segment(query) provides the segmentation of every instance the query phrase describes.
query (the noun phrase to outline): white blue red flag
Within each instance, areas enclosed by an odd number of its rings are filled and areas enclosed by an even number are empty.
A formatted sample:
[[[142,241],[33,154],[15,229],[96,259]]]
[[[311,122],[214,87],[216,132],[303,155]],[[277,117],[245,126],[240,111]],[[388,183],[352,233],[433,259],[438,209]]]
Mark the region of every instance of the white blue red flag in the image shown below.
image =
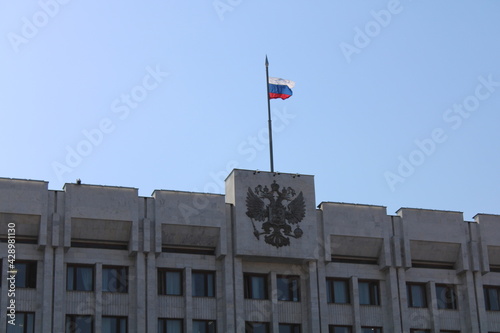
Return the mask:
[[[280,98],[284,100],[288,98],[293,94],[291,89],[295,86],[295,82],[279,78],[270,77],[268,82],[269,86],[269,99],[276,99]]]

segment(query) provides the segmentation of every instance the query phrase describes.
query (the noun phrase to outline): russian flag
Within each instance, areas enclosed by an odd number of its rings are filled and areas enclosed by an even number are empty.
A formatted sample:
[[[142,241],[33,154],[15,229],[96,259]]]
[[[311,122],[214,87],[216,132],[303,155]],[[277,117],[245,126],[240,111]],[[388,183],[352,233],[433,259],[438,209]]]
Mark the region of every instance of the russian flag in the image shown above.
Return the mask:
[[[284,100],[288,98],[293,95],[291,88],[293,88],[295,84],[296,83],[292,81],[279,78],[270,77],[268,82],[269,86],[269,99],[276,99],[280,98]]]

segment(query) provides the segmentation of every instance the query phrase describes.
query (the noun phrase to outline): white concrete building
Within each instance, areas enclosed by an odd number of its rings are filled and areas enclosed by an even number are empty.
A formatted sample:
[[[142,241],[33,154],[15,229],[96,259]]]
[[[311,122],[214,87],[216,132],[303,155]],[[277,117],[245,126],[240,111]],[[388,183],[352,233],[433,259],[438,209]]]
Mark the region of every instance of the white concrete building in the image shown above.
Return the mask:
[[[226,195],[157,190],[149,197],[139,197],[135,188],[67,183],[62,191],[48,190],[48,182],[0,178],[0,250],[1,264],[0,309],[0,331],[13,332],[173,333],[178,332],[371,333],[436,333],[440,332],[483,333],[500,332],[500,215],[479,214],[468,223],[459,212],[404,208],[389,216],[383,206],[325,202],[316,206],[313,176],[235,170],[226,178]]]

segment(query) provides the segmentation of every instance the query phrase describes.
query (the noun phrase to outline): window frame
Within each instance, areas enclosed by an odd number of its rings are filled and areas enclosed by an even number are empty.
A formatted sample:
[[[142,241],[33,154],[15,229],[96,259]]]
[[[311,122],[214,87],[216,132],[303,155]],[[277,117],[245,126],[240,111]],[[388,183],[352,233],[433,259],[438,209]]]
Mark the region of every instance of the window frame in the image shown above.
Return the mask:
[[[95,291],[95,287],[96,273],[95,265],[89,264],[79,264],[67,263],[66,268],[66,291],[70,291],[91,292]],[[75,270],[73,273],[73,279],[72,283],[73,285],[73,289],[69,289],[69,270],[70,268],[74,269],[87,268],[91,268],[92,270],[92,274],[91,289],[89,290],[83,290],[77,289],[78,283],[77,284],[78,278],[78,277]]]
[[[197,322],[201,323],[205,323],[205,329],[207,333],[213,333],[217,332],[217,327],[216,320],[206,320],[194,319],[192,320],[193,324],[193,331],[194,329],[194,323]],[[209,326],[207,326],[211,324],[209,323],[213,323],[213,331],[211,331]]]
[[[160,330],[160,325],[164,327],[161,328],[161,333],[169,333],[167,330],[167,322],[170,321],[175,321],[180,322],[181,326],[181,332],[184,332],[184,319],[180,318],[158,318],[158,327]],[[171,331],[170,333],[172,333]]]
[[[38,263],[37,261],[23,260],[19,260],[15,262],[14,266],[16,270],[16,277],[15,282],[16,288],[36,289],[37,282],[37,269]],[[22,280],[19,278],[20,271],[18,265],[26,265],[23,271],[25,275],[24,277],[25,285],[21,286],[17,284]]]
[[[120,333],[121,331],[121,324],[122,326],[121,320],[125,320],[125,332],[128,332],[128,317],[124,316],[109,316],[105,315],[107,316],[102,316],[101,320],[102,319],[103,320],[106,318],[114,319],[118,320],[117,325],[117,331],[115,332],[108,332],[111,333]],[[101,323],[101,331],[103,325]],[[107,332],[102,332],[105,333],[109,333]]]
[[[77,327],[71,327],[70,325],[70,331],[67,331],[68,325],[68,320],[70,320],[69,324],[70,324],[74,323],[76,318],[89,318],[90,320],[90,329],[91,329],[90,333],[94,333],[94,317],[91,315],[82,315],[70,314],[66,314],[65,319],[65,333],[79,333],[82,331]]]
[[[378,280],[367,280],[361,279],[363,280],[358,280],[358,288],[359,300],[359,304],[363,306],[381,306],[380,291],[380,281]],[[362,303],[361,301],[361,297],[360,286],[362,283],[368,283],[368,293],[369,303]]]
[[[158,290],[158,295],[171,296],[184,296],[184,271],[181,269],[162,268],[158,268],[158,272],[157,276],[158,280],[157,286]],[[180,285],[178,286],[179,290],[179,293],[167,293],[167,273],[179,273],[179,281]]]
[[[257,324],[264,325],[265,327],[265,333],[270,333],[270,323],[268,322],[259,322],[251,321],[253,322],[247,321],[245,323],[245,333],[254,333],[254,327],[251,325]]]
[[[285,326],[289,327],[292,329],[292,333],[301,333],[301,324],[291,323],[279,323],[278,326],[278,332],[280,332],[282,327]]]
[[[341,328],[348,329],[348,332],[346,333],[352,333],[353,329],[353,327],[349,325],[329,325],[329,333],[336,333],[335,330],[335,328]]]
[[[458,310],[458,304],[457,299],[456,288],[454,285],[440,284],[436,284],[435,287],[437,304],[437,308],[441,310]],[[438,290],[438,288],[444,288],[444,299],[440,298],[441,291]],[[451,299],[447,297],[449,291],[452,296]]]
[[[425,283],[408,282],[406,285],[407,287],[407,297],[408,307],[411,308],[428,308],[429,302],[428,303],[427,288],[427,284]],[[423,294],[423,303],[425,303],[421,306],[415,305],[414,296],[412,291],[412,287],[421,287],[423,291],[422,296]]]
[[[351,298],[350,283],[349,279],[341,278],[327,277],[326,280],[327,299],[327,303],[332,304],[351,304]],[[336,301],[335,292],[335,282],[342,282],[345,286],[345,290],[347,298],[347,302],[340,302]]]
[[[18,323],[20,322],[19,317],[20,315],[24,315],[22,324],[23,329],[23,333],[34,333],[35,331],[35,312],[23,311],[16,311],[16,322],[15,320],[16,325],[13,325],[9,324],[9,318],[7,318],[6,329],[6,333],[11,333],[10,329],[15,329],[15,330],[19,329]],[[28,316],[31,316],[32,328],[32,330],[28,331]]]
[[[129,283],[128,284],[129,272],[129,267],[127,266],[121,266],[103,265],[102,270],[102,291],[104,292],[117,293],[128,293],[128,289]],[[123,288],[125,290],[119,290],[122,288],[117,287],[117,291],[111,290],[105,290],[105,285],[109,286],[109,279],[107,283],[105,283],[104,278],[104,271],[106,270],[117,270],[115,280],[119,282],[119,286]],[[125,276],[120,275],[124,272],[119,272],[119,270],[124,270],[125,274]]]
[[[269,279],[268,274],[248,273],[244,273],[244,298],[247,299],[251,299],[268,300],[269,298],[269,287],[268,289]],[[262,278],[264,282],[263,288],[264,290],[263,292],[264,296],[263,298],[257,297],[253,297],[254,295],[253,285],[250,281],[254,278]]]
[[[362,326],[361,329],[361,333],[363,333],[364,328],[365,329],[372,330],[373,333],[383,333],[383,329],[382,327],[374,326]]]
[[[485,304],[486,311],[500,311],[500,286],[485,285],[484,287],[483,285],[483,289]],[[496,304],[497,308],[492,309],[492,303],[491,303],[489,290],[493,290],[496,291]]]
[[[217,296],[216,291],[216,275],[215,271],[197,270],[193,270],[191,275],[192,279],[191,281],[192,285],[192,297],[215,297]],[[203,281],[204,285],[203,289],[204,291],[204,295],[195,295],[195,290],[194,275],[196,274],[203,274]],[[212,277],[212,285],[210,285],[210,280],[208,277],[210,274]]]
[[[300,276],[296,275],[277,275],[276,278],[277,297],[278,301],[299,302],[301,301],[301,280]],[[280,293],[281,290],[279,280],[288,280],[287,285],[288,286],[285,292]]]

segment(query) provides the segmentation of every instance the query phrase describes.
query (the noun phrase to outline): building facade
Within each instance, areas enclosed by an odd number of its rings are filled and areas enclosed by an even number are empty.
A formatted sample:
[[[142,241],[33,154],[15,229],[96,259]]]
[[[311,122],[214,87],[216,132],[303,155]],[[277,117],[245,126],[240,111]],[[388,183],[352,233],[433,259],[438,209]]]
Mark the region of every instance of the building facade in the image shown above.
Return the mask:
[[[389,216],[383,206],[327,202],[316,205],[313,175],[260,172],[236,169],[227,177],[225,195],[158,190],[149,197],[140,197],[136,188],[74,184],[66,184],[62,191],[48,190],[48,182],[0,178],[0,250],[1,264],[0,307],[0,331],[15,332],[100,332],[125,333],[222,332],[419,333],[489,333],[500,332],[500,215],[477,214],[471,222],[464,221],[460,212],[404,208]]]

